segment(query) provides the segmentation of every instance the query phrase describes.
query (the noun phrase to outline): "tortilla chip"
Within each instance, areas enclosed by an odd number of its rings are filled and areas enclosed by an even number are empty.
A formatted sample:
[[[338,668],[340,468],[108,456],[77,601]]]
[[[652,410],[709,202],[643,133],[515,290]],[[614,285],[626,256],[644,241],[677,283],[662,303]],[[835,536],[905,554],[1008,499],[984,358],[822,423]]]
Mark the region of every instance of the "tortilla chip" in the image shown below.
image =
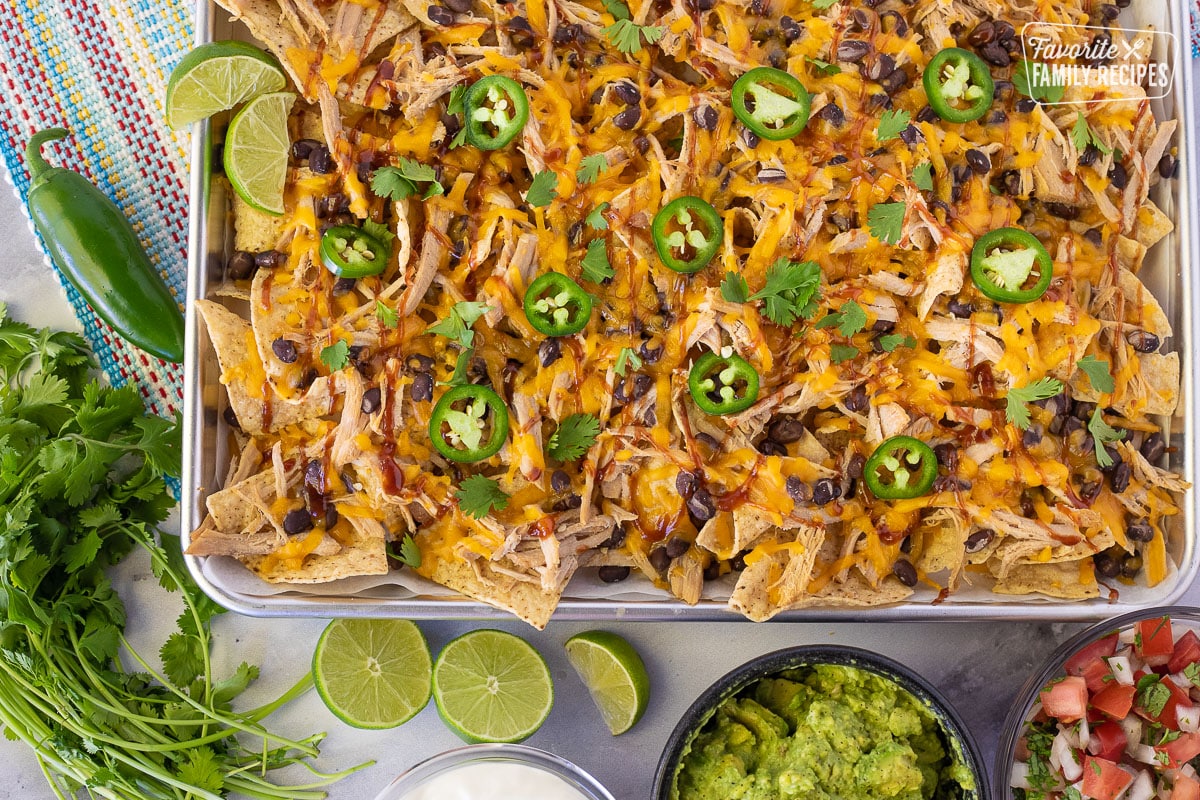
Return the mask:
[[[919,553],[914,563],[918,570],[926,574],[933,574],[949,570],[950,574],[948,586],[952,591],[956,588],[958,577],[966,561],[965,545],[967,522],[958,512],[950,509],[943,509],[928,517],[925,524],[916,534],[919,540],[914,546],[914,552]]]
[[[482,577],[467,561],[436,558],[429,567],[421,570],[422,574],[434,581],[472,599],[480,601],[513,614],[539,630],[545,629],[560,599],[561,592],[543,592],[539,585],[518,580],[509,576],[491,571],[484,561],[481,566]]]
[[[312,554],[305,557],[301,566],[296,568],[283,561],[267,556],[255,556],[239,559],[258,576],[269,583],[309,584],[327,582],[350,576],[386,574],[389,570],[386,552],[385,528],[374,519],[348,518],[354,533],[353,538],[336,553],[329,555]]]
[[[231,192],[233,199],[234,249],[255,253],[275,249],[284,230],[287,220],[287,216],[274,216],[254,208],[247,203],[235,192]]]
[[[889,576],[874,586],[861,574],[851,573],[843,582],[830,582],[818,592],[803,598],[791,606],[789,610],[813,607],[835,607],[839,606],[858,607],[880,606],[900,602],[913,594],[913,590],[894,577]]]
[[[1138,355],[1140,366],[1138,377],[1143,385],[1139,387],[1139,392],[1144,403],[1137,404],[1138,411],[1143,414],[1173,414],[1178,404],[1180,385],[1180,372],[1179,353],[1173,352],[1168,354],[1151,353]]]
[[[806,594],[820,545],[826,536],[823,529],[811,526],[805,526],[788,532],[791,540],[760,544],[747,558],[747,567],[739,577],[729,601],[729,607],[754,621],[765,621],[787,608],[795,606]]]
[[[268,504],[275,499],[274,480],[273,470],[269,469],[240,482],[226,487],[209,495],[206,499],[206,506],[217,530],[225,532],[235,532],[256,530],[265,524],[264,514],[254,503],[248,502],[247,497],[257,498]]]
[[[993,588],[994,592],[1000,594],[1025,595],[1035,593],[1054,598],[1074,600],[1099,597],[1099,589],[1089,562],[1083,563],[1076,561],[1067,561],[1055,563],[1019,565],[1008,570],[1003,578],[997,578]]]
[[[1152,247],[1174,230],[1174,224],[1152,201],[1146,200],[1138,211],[1136,224],[1133,233],[1138,242],[1146,248]]]

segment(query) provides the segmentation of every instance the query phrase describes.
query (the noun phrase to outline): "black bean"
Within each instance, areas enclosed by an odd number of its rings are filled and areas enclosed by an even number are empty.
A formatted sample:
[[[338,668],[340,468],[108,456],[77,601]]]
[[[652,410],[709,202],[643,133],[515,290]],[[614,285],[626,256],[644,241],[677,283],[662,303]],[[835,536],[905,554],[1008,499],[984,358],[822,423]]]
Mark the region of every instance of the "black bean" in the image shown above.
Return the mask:
[[[1024,431],[1022,438],[1023,445],[1028,448],[1036,445],[1041,442],[1045,431],[1041,425],[1035,423]]]
[[[893,105],[893,100],[888,94],[880,92],[870,95],[868,99],[868,103],[869,107],[890,109]],[[885,148],[879,148],[876,154],[881,155],[887,152]]]
[[[1159,432],[1154,432],[1143,441],[1139,449],[1144,458],[1152,464],[1159,462],[1165,454],[1166,450],[1166,444],[1163,435]]]
[[[836,227],[841,233],[849,230],[853,227],[855,227],[850,218],[838,213],[833,213],[828,216],[828,221]]]
[[[227,406],[222,413],[222,418],[228,426],[236,430],[241,430],[241,425],[237,418],[236,414],[231,406]]]
[[[963,301],[956,297],[952,299],[948,302],[947,308],[951,315],[957,318],[963,319],[968,318],[973,314],[974,308],[972,304]]]
[[[889,75],[896,70],[896,62],[892,57],[886,54],[879,54],[878,57],[868,64],[864,72],[865,77],[871,80],[878,81]]]
[[[758,451],[764,455],[771,456],[777,456],[786,457],[788,453],[786,446],[768,438],[764,438],[758,443],[757,447]]]
[[[432,24],[442,26],[448,26],[453,24],[455,20],[454,14],[447,7],[436,5],[428,7],[428,16]]]
[[[354,290],[356,283],[356,278],[341,277],[335,280],[332,289],[332,293],[336,298],[348,294]]]
[[[1020,173],[1016,170],[1008,170],[1001,174],[998,188],[1005,194],[1012,196],[1019,196],[1021,192],[1021,178]]]
[[[918,578],[917,572],[911,561],[904,559],[897,559],[893,566],[892,572],[899,581],[905,586],[912,587],[916,585]]]
[[[703,130],[712,131],[716,129],[719,118],[718,112],[712,106],[704,105],[693,110],[693,118],[696,124]]]
[[[690,542],[683,538],[679,537],[671,537],[665,544],[663,548],[671,559],[677,558],[685,554],[690,548]]]
[[[1108,172],[1107,177],[1114,188],[1118,190],[1124,190],[1128,183],[1128,173],[1125,167],[1119,163],[1114,163]]]
[[[556,492],[564,492],[572,486],[570,477],[565,471],[558,469],[552,473],[550,482],[552,490]]]
[[[1014,107],[1017,112],[1024,113],[1031,113],[1037,105],[1036,101],[1029,98],[1022,98],[1016,102]]]
[[[828,161],[828,165],[835,166],[843,164],[848,162],[848,158],[844,154],[839,154],[834,156]]]
[[[747,128],[742,131],[741,137],[746,146],[752,148],[757,147],[760,141],[758,136],[754,132]]]
[[[846,397],[843,402],[846,408],[851,411],[856,413],[864,411],[869,407],[869,400],[865,388],[861,385],[854,388]]]
[[[975,27],[968,36],[966,40],[969,45],[976,48],[989,43],[993,41],[996,37],[995,23],[991,20],[984,20]]]
[[[876,322],[872,324],[871,329],[874,332],[886,334],[892,332],[895,328],[896,323],[895,320],[881,318],[876,320]]]
[[[791,43],[799,39],[802,34],[802,29],[800,24],[794,18],[784,15],[780,20],[780,29],[785,42]]]
[[[696,474],[682,469],[678,474],[675,482],[677,493],[682,497],[686,499],[691,497],[700,481]]]
[[[651,567],[661,574],[670,566],[671,560],[664,547],[657,547],[650,551],[648,558]]]
[[[956,472],[959,462],[959,449],[957,445],[950,443],[937,444],[933,449],[936,457],[939,464],[943,466],[950,472]]]
[[[640,104],[641,100],[641,94],[639,88],[632,81],[622,80],[614,84],[612,90],[613,95],[621,102],[628,106],[632,106]]]
[[[333,528],[338,522],[339,518],[339,514],[334,504],[329,502],[325,507],[324,526],[327,530]]]
[[[305,508],[290,510],[284,517],[282,525],[286,534],[293,535],[303,533],[313,529],[313,522],[310,514]]]
[[[789,444],[797,441],[803,437],[805,432],[805,426],[797,417],[782,416],[773,420],[767,428],[767,434],[768,438],[782,444]]]
[[[687,508],[692,518],[701,523],[710,520],[716,513],[715,502],[707,489],[701,486],[696,488],[687,500]]]
[[[319,144],[311,150],[308,160],[309,169],[316,174],[327,174],[332,173],[335,169],[334,161],[328,148],[324,145]]]
[[[433,358],[427,355],[420,353],[409,353],[405,359],[405,365],[407,369],[414,371],[428,371],[432,369],[435,363]]]
[[[938,118],[937,114],[930,105],[926,105],[918,112],[915,118],[918,122],[933,122]]]
[[[899,134],[900,140],[905,144],[911,147],[919,143],[923,138],[923,136],[917,127],[910,124],[903,129]]]
[[[577,494],[572,494],[559,500],[552,505],[552,510],[558,512],[562,512],[581,507],[582,503],[582,498]]]
[[[990,171],[991,167],[991,162],[988,156],[983,151],[976,149],[969,149],[965,155],[966,161],[970,168],[977,174],[984,175]]]
[[[1100,153],[1099,149],[1089,143],[1079,155],[1077,162],[1080,166],[1090,166],[1096,162],[1099,157]]]
[[[414,402],[426,402],[431,400],[433,395],[433,379],[431,374],[427,372],[420,372],[414,377],[410,392],[411,397]]]
[[[813,489],[813,502],[819,506],[823,506],[840,496],[840,489],[830,478],[822,478],[815,483]]]
[[[645,396],[654,384],[654,380],[651,376],[644,373],[639,373],[633,378],[632,400],[638,400]]]
[[[1141,570],[1143,565],[1143,558],[1138,554],[1127,554],[1122,558],[1120,567],[1121,573],[1124,577],[1131,578],[1136,577]]]
[[[1161,177],[1168,180],[1173,178],[1177,175],[1178,161],[1172,154],[1168,153],[1163,156],[1158,165],[1158,171]]]
[[[783,169],[772,167],[768,167],[760,170],[757,177],[758,181],[765,184],[780,183],[786,181],[787,177],[787,173]]]
[[[539,362],[542,367],[547,367],[556,362],[562,356],[561,345],[557,338],[548,338],[541,342],[538,349]]]
[[[642,342],[639,347],[638,352],[644,363],[648,365],[653,364],[660,360],[664,351],[664,346],[661,340],[655,339],[651,339]]]
[[[316,211],[317,217],[322,219],[348,212],[350,207],[350,199],[345,193],[337,192],[321,198],[317,205]]]
[[[1118,8],[1123,9],[1129,8],[1133,0],[1114,0],[1114,1]]]
[[[1156,335],[1147,331],[1139,329],[1133,329],[1126,334],[1126,338],[1129,343],[1137,352],[1146,353],[1154,352],[1158,350],[1161,343],[1160,338]]]
[[[995,533],[992,529],[983,528],[974,532],[967,537],[964,544],[964,548],[967,553],[975,553],[982,550],[994,539]]]
[[[1094,567],[1097,573],[1102,577],[1111,579],[1117,577],[1121,571],[1121,563],[1114,556],[1107,552],[1101,552],[1093,556]]]
[[[721,442],[711,435],[705,432],[699,432],[695,436],[696,441],[701,442],[714,451],[721,449]]]
[[[601,581],[607,583],[614,583],[622,581],[629,577],[631,570],[629,566],[606,565],[599,568],[598,572],[598,576]]]
[[[702,574],[704,581],[712,581],[718,579],[721,575],[721,561],[714,559],[705,566]]]
[[[1120,10],[1115,4],[1102,4],[1098,10],[1102,18],[1108,21],[1114,20],[1120,15]]]
[[[259,269],[270,269],[282,265],[286,260],[286,255],[280,251],[274,250],[267,250],[255,254],[254,259],[255,266]]]
[[[444,5],[452,11],[459,14],[465,14],[471,12],[473,4],[472,0],[443,0]]]
[[[564,45],[572,43],[582,38],[583,32],[582,25],[573,23],[571,24],[561,25],[556,28],[553,39],[555,45]]]
[[[1112,492],[1119,494],[1125,491],[1129,486],[1132,471],[1130,465],[1124,462],[1120,462],[1112,471],[1109,477]]]
[[[254,255],[246,251],[234,251],[227,264],[227,275],[230,279],[237,280],[243,280],[251,277],[256,268],[256,260]]]
[[[812,496],[810,488],[797,476],[794,475],[787,478],[785,484],[786,490],[789,496],[794,500],[800,502],[807,502]]]
[[[843,62],[856,63],[862,61],[873,49],[868,41],[847,39],[839,43],[836,52],[836,59]]]
[[[705,12],[710,11],[716,6],[716,0],[687,0],[687,5],[694,10],[700,12]]]
[[[824,105],[816,114],[817,118],[825,120],[835,127],[839,127],[845,123],[845,116],[843,110],[835,103],[831,102]]]
[[[855,9],[852,15],[852,19],[856,28],[861,31],[867,32],[873,25],[873,21],[872,16],[865,9]]]
[[[765,16],[768,8],[769,0],[752,0],[750,8],[750,12],[757,17]]]
[[[979,55],[990,64],[999,67],[1008,67],[1011,63],[1011,56],[1004,44],[997,41],[993,41],[985,44],[978,48]]]
[[[1095,247],[1099,248],[1103,245],[1102,231],[1098,228],[1091,228],[1082,235],[1084,239]]]
[[[312,139],[300,139],[292,143],[290,150],[290,154],[292,158],[298,161],[303,161],[308,159],[314,148],[322,146],[318,140]]]
[[[946,492],[968,491],[971,487],[971,483],[967,480],[949,476],[938,476],[933,482],[932,489],[935,493]]]
[[[1090,505],[1098,497],[1103,485],[1100,481],[1084,482],[1080,487],[1079,494],[1080,498]]]
[[[1078,207],[1062,203],[1052,202],[1048,202],[1043,204],[1047,212],[1056,217],[1067,220],[1073,220],[1077,218],[1080,210]]]
[[[1152,540],[1154,536],[1154,531],[1148,518],[1143,517],[1127,524],[1125,533],[1128,539],[1137,542],[1148,542]]]
[[[878,81],[881,87],[888,93],[894,93],[908,84],[910,79],[909,74],[904,68],[898,68],[885,75]]]
[[[991,111],[987,119],[987,123],[990,125],[999,125],[1008,121],[1008,115],[1002,110],[996,109]]]
[[[299,356],[294,342],[281,337],[276,339],[272,343],[272,350],[277,359],[284,363],[290,364],[295,362]]]
[[[614,124],[620,129],[628,131],[634,128],[638,125],[641,115],[641,109],[637,106],[630,106],[616,115],[613,119]]]
[[[373,414],[380,408],[382,399],[381,396],[381,391],[379,387],[372,387],[364,392],[361,402],[361,412],[367,414]]]

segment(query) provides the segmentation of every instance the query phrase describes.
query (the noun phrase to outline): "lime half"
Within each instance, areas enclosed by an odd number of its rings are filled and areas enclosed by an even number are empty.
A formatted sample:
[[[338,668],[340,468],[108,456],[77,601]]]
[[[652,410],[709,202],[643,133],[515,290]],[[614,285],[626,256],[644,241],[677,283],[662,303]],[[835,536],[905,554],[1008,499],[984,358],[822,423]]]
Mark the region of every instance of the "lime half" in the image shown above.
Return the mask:
[[[646,708],[649,696],[649,678],[642,659],[629,642],[615,634],[603,631],[588,631],[570,638],[564,646],[569,661],[584,683],[612,734],[618,735],[627,731],[641,718]]]
[[[285,87],[286,79],[280,66],[271,56],[254,46],[238,41],[222,41],[200,45],[185,56],[171,73],[166,92],[167,123],[174,129],[179,129],[191,123],[211,116],[261,94],[280,91]]]
[[[330,711],[342,721],[357,728],[374,729],[392,728],[410,719],[427,704],[431,693],[431,655],[424,636],[413,622],[401,619],[339,619],[329,623],[318,642],[313,659],[313,676],[318,693]]]
[[[533,647],[517,636],[497,630],[478,630],[459,636],[444,647],[433,668],[433,696],[442,719],[455,733],[469,743],[492,742],[519,743],[536,732],[549,714],[553,701],[553,685],[546,663]]]
[[[232,120],[227,133],[224,152],[224,165],[227,176],[238,195],[250,205],[258,210],[277,216],[284,213],[283,194],[287,175],[289,147],[288,115],[297,96],[286,91],[260,95],[248,102]]]

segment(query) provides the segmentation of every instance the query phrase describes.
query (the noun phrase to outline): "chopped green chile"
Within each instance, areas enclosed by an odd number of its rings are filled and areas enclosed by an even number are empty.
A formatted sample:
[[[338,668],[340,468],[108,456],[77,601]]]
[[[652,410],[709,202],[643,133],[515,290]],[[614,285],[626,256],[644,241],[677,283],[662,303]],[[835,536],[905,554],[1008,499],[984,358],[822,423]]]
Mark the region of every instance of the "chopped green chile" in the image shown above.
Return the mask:
[[[471,145],[482,150],[496,150],[510,143],[520,135],[528,119],[529,113],[528,98],[524,89],[517,81],[502,75],[493,75],[482,78],[469,87],[463,97],[465,116],[465,140]]]
[[[881,443],[867,460],[864,469],[864,479],[869,490],[878,498],[888,500],[916,498],[930,493],[937,475],[937,459],[933,449],[920,440],[907,436],[894,436]]]
[[[930,107],[944,120],[953,123],[965,123],[979,119],[987,112],[993,103],[994,84],[988,64],[976,54],[960,48],[946,48],[935,55],[930,61],[923,74],[923,83]]]
[[[534,280],[527,289],[523,302],[525,314],[534,329],[547,336],[565,336],[584,330],[590,318],[593,305],[592,297],[572,279],[560,273],[551,272],[543,275]]]
[[[651,231],[654,244],[663,264],[673,271],[688,274],[697,272],[709,264],[720,249],[724,239],[724,221],[715,209],[705,201],[695,196],[682,196],[665,205],[653,218]]]
[[[762,139],[776,141],[792,138],[805,128],[811,112],[811,97],[802,83],[788,72],[768,67],[758,67],[748,71],[738,78],[733,85],[731,100],[734,114],[745,126]]]
[[[429,433],[434,447],[445,457],[458,463],[469,463],[489,458],[500,450],[506,440],[509,428],[509,418],[506,405],[496,392],[485,386],[468,384],[454,387],[447,391],[434,407],[429,424]]]
[[[1047,250],[1035,236],[1019,228],[1002,228],[987,233],[976,242],[972,250],[970,267],[972,280],[984,295],[999,302],[1026,303],[1039,299],[1047,291],[1053,276],[1053,262]]]
[[[691,396],[698,407],[707,414],[720,416],[739,412],[751,406],[757,399],[760,381],[758,373],[749,362],[732,352],[732,348],[725,348],[720,353],[708,352],[696,359],[689,373],[688,383]]]
[[[352,226],[335,226],[328,229],[321,237],[320,250],[323,263],[328,270],[339,277],[357,278],[380,274],[386,268],[390,249],[377,239],[359,228]]]

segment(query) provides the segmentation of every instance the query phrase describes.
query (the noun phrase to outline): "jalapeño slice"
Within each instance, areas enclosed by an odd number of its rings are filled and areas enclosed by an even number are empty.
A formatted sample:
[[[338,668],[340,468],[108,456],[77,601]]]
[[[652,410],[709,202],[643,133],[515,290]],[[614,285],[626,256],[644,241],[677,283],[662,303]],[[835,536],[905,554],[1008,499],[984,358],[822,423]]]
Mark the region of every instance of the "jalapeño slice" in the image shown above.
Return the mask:
[[[748,128],[762,139],[777,141],[790,138],[798,134],[806,125],[811,111],[811,97],[801,82],[789,73],[769,67],[758,67],[748,71],[738,78],[733,86],[731,100],[735,116]]]
[[[710,352],[698,357],[690,371],[688,381],[689,390],[694,401],[701,410],[710,415],[725,415],[739,412],[751,406],[757,399],[759,388],[759,375],[750,363],[732,352],[731,348],[726,348],[719,353]]]
[[[927,494],[934,484],[937,473],[937,460],[934,451],[924,442],[909,436],[894,436],[881,443],[867,460],[864,467],[864,479],[868,488],[877,498],[890,500],[915,498]]]
[[[1046,292],[1052,279],[1053,262],[1047,250],[1035,236],[1019,228],[1001,228],[985,234],[974,245],[971,256],[971,278],[984,295],[999,302],[1024,303],[1036,300]]]
[[[937,53],[930,61],[923,74],[923,83],[930,107],[944,120],[955,123],[965,123],[981,118],[993,103],[994,84],[988,64],[972,52],[959,48],[946,48]]]
[[[358,278],[379,274],[386,268],[389,255],[389,247],[370,234],[355,226],[340,225],[329,228],[322,236],[320,243],[320,250],[322,261],[326,268],[339,277]]]
[[[434,407],[429,424],[429,433],[435,449],[449,460],[465,463],[486,459],[498,452],[505,442],[509,428],[509,419],[506,406],[497,393],[488,387],[470,384],[453,387],[445,393]]]
[[[710,204],[695,196],[682,196],[667,204],[653,218],[651,231],[654,244],[663,264],[673,271],[687,274],[694,273],[704,268],[717,253],[723,242],[724,226],[722,218]]]
[[[528,98],[522,86],[513,79],[498,74],[482,78],[469,87],[463,97],[465,116],[465,139],[471,145],[482,150],[494,150],[503,147],[515,139],[521,133],[529,115]]]
[[[523,304],[525,313],[532,327],[546,336],[567,336],[583,330],[589,321],[593,304],[592,297],[572,279],[560,273],[551,272],[534,279],[525,293]]]

